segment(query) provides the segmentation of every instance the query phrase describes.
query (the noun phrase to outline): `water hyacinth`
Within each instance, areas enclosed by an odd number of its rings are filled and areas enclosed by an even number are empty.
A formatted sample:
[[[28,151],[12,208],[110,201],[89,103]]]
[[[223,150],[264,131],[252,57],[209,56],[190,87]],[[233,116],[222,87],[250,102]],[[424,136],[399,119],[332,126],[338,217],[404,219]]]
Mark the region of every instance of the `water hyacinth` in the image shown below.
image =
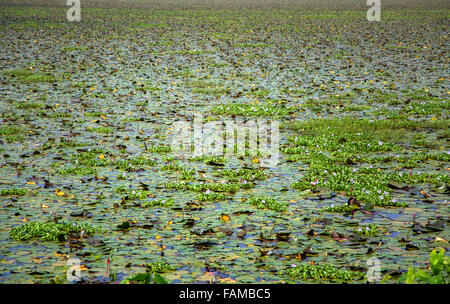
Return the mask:
[[[286,205],[272,198],[251,197],[249,200],[249,203],[261,209],[267,209],[277,211],[282,211],[286,210]]]
[[[365,236],[375,236],[379,234],[380,232],[380,228],[377,226],[373,224],[371,224],[367,226],[358,227],[354,229],[354,232]]]
[[[89,236],[99,230],[95,227],[87,223],[75,223],[66,222],[58,223],[50,222],[46,223],[38,222],[30,222],[18,227],[14,228],[10,233],[11,238],[18,241],[25,241],[31,239],[38,239],[44,241],[55,241],[69,234],[78,234],[82,233]]]
[[[309,279],[313,280],[336,281],[346,281],[363,280],[366,276],[364,272],[358,272],[338,269],[330,265],[320,265],[300,264],[302,265],[295,266],[279,272],[280,274],[284,274],[295,279],[303,279],[301,280]]]

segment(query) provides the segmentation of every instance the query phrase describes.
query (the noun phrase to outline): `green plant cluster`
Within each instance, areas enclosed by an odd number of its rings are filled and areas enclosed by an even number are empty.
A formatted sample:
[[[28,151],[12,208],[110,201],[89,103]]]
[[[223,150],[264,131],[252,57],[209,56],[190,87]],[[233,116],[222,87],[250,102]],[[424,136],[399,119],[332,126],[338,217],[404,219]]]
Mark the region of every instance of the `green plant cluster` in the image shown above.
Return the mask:
[[[402,280],[409,284],[423,283],[430,284],[446,284],[449,282],[450,266],[450,258],[445,255],[445,250],[442,248],[436,248],[431,252],[429,261],[430,265],[429,270],[428,272],[414,267],[410,267],[408,271],[401,279]]]
[[[121,281],[120,284],[168,284],[168,281],[162,276],[156,273],[148,272],[144,273],[139,273],[132,276]]]
[[[255,206],[260,209],[268,209],[276,211],[282,211],[286,210],[286,205],[272,198],[271,198],[252,197],[248,200],[250,204]]]
[[[212,192],[210,193],[203,193],[196,196],[197,200],[202,201],[222,201],[227,199],[227,197],[225,194],[221,193],[218,193]]]
[[[376,206],[384,206],[405,207],[406,203],[397,202],[390,197],[391,190],[388,186],[389,181],[397,177],[392,176],[381,171],[375,168],[367,168],[353,169],[349,167],[340,165],[336,165],[325,162],[312,163],[308,173],[298,182],[292,184],[291,186],[296,189],[302,191],[309,189],[311,190],[321,188],[325,188],[334,191],[342,191],[364,202],[370,203]]]
[[[170,271],[176,270],[176,267],[167,263],[160,261],[157,261],[149,263],[145,266],[149,269],[150,272],[157,273],[164,273]]]
[[[174,190],[185,189],[190,190],[196,192],[203,192],[209,190],[217,192],[225,192],[234,193],[241,189],[248,189],[254,186],[252,182],[244,183],[246,182],[238,183],[222,183],[218,182],[204,183],[197,183],[175,182],[167,183],[165,187],[168,189],[176,189]]]
[[[334,267],[330,265],[318,265],[302,264],[297,266],[290,268],[284,271],[280,271],[280,274],[286,274],[292,278],[301,279],[305,279],[324,280],[328,281],[335,280],[344,281],[361,280],[365,278],[365,273],[346,270],[341,270]]]
[[[151,196],[153,194],[149,191],[145,190],[133,190],[128,188],[124,186],[119,186],[113,189],[115,190],[113,191],[119,194],[123,194],[122,200],[142,200],[147,198]]]
[[[355,233],[366,236],[374,236],[378,235],[380,231],[379,227],[373,224],[369,224],[371,225],[365,226],[355,227],[354,230]]]
[[[347,213],[351,212],[355,210],[355,207],[351,205],[343,204],[345,205],[336,205],[338,206],[333,205],[324,207],[320,210],[323,212],[330,212],[343,213]]]
[[[57,170],[58,174],[63,175],[85,175],[96,174],[97,172],[97,170],[93,168],[78,166],[74,167],[68,168],[61,168]]]
[[[247,169],[249,168],[241,169],[243,168],[235,170],[230,170],[228,169],[220,171],[220,175],[223,176],[230,178],[230,181],[236,181],[243,180],[252,181],[259,180],[263,180],[267,179],[267,175],[262,170],[254,169]]]
[[[76,222],[61,223],[47,222],[49,223],[37,222],[30,222],[18,227],[17,227],[10,231],[10,237],[15,240],[19,241],[23,241],[31,239],[39,239],[45,241],[52,241],[59,240],[60,237],[70,234],[78,234],[83,230],[85,235],[92,235],[99,230],[88,223],[74,223]]]
[[[157,199],[153,200],[152,200],[142,203],[141,206],[145,208],[148,207],[158,206],[165,207],[172,207],[174,203],[174,199],[160,200],[155,200]]]
[[[22,196],[26,194],[27,192],[27,190],[26,189],[16,188],[9,188],[7,189],[0,189],[0,196],[6,196],[13,195]]]
[[[237,103],[232,104],[220,105],[212,107],[211,112],[217,115],[225,115],[248,116],[285,116],[295,112],[297,109],[294,107],[289,107],[278,105],[274,105],[269,103],[261,104],[253,104]]]
[[[151,153],[170,153],[172,150],[170,146],[164,145],[157,145],[159,146],[154,146],[148,147],[147,151]]]

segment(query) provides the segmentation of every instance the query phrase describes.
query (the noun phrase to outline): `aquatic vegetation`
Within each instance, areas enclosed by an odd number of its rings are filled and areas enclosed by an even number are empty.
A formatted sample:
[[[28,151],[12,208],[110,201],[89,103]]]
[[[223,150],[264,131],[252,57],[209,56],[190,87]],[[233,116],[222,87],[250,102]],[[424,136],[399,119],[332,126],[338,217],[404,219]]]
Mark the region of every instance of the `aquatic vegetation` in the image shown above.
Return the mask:
[[[340,205],[334,206],[336,205],[332,204],[329,206],[324,207],[320,210],[324,212],[329,212],[346,213],[351,212],[355,210],[355,208],[354,206],[345,204],[346,205]]]
[[[165,207],[172,207],[174,204],[174,199],[169,199],[165,200],[163,199],[159,200],[155,199],[156,200],[152,200],[142,203],[141,206],[145,208],[150,207],[158,206]]]
[[[217,193],[211,192],[209,193],[203,193],[196,196],[196,199],[200,201],[220,201],[228,199],[228,198],[225,194],[221,193]]]
[[[69,168],[61,168],[57,170],[58,174],[65,175],[71,175],[69,174],[76,175],[87,175],[96,174],[97,172],[97,170],[93,168],[83,167],[73,167]]]
[[[371,135],[362,133],[354,134],[343,134],[337,135],[332,131],[324,131],[321,135],[313,136],[303,136],[290,138],[290,140],[296,148],[287,148],[282,152],[292,154],[304,151],[308,148],[314,148],[323,151],[327,151],[339,153],[353,153],[386,152],[400,150],[399,147],[391,143],[387,143],[374,139]]]
[[[60,49],[62,50],[60,51],[65,52],[80,51],[84,51],[89,49],[88,47],[84,46],[67,46]]]
[[[216,87],[214,88],[194,88],[192,91],[193,93],[200,94],[220,95],[230,92],[229,91],[229,89],[225,87]]]
[[[116,166],[121,169],[128,169],[133,166],[154,166],[156,165],[156,161],[145,156],[137,156],[139,157],[131,158],[122,161],[120,160],[113,162],[112,165]]]
[[[203,162],[208,165],[216,165],[214,164],[222,165],[226,163],[226,157],[220,156],[202,155],[204,156],[191,157],[190,160],[194,162],[200,161]]]
[[[39,239],[45,241],[54,241],[64,239],[64,236],[71,234],[76,234],[80,235],[82,233],[86,236],[92,235],[99,230],[88,223],[78,223],[74,222],[60,223],[49,222],[45,223],[41,222],[31,222],[17,227],[10,231],[10,235],[12,239],[19,241],[25,241],[31,239]]]
[[[105,118],[107,114],[106,113],[98,112],[85,112],[84,115],[90,117],[99,117],[104,116]]]
[[[248,189],[253,187],[253,183],[249,182],[235,183],[223,183],[219,182],[203,183],[196,183],[176,182],[168,183],[164,186],[168,189],[185,189],[190,190],[196,192],[203,192],[208,190],[218,192],[225,192],[234,193],[241,189]]]
[[[16,188],[9,188],[7,189],[0,189],[0,196],[8,196],[12,195],[21,196],[26,194],[27,192],[27,190],[26,189]]]
[[[408,284],[426,283],[427,284],[447,284],[449,280],[450,268],[450,258],[445,254],[445,250],[442,248],[436,248],[431,252],[429,261],[431,273],[429,271],[427,272],[421,269],[416,269],[416,267],[410,267],[407,273],[400,279],[404,281]]]
[[[85,130],[89,132],[94,132],[104,134],[112,133],[115,131],[111,128],[103,127],[89,127]]]
[[[264,43],[252,44],[246,43],[248,44],[238,44],[233,47],[242,48],[247,48],[245,47],[256,48],[261,47],[261,48],[274,46],[274,44],[268,44]]]
[[[263,180],[267,179],[267,177],[263,170],[254,169],[250,169],[244,168],[246,169],[231,170],[227,169],[225,170],[221,170],[220,173],[223,176],[230,178],[230,181],[247,180],[245,181]]]
[[[178,164],[179,163],[169,163],[171,164],[166,164],[161,166],[161,170],[170,171],[180,171],[184,170],[184,168],[183,166]]]
[[[157,273],[164,273],[170,271],[176,270],[176,267],[167,263],[160,261],[155,261],[147,264],[146,266],[150,272]]]
[[[20,103],[16,103],[16,105],[15,105],[17,109],[37,109],[42,108],[45,106],[41,103],[31,102],[24,102]]]
[[[150,191],[140,190],[135,190],[127,189],[123,187],[118,187],[114,189],[116,193],[124,194],[125,195],[121,198],[125,201],[132,200],[142,200],[151,197],[153,197],[153,195]]]
[[[337,165],[333,165],[325,163],[313,164],[308,173],[303,177],[301,181],[291,184],[292,187],[300,191],[308,189],[312,190],[321,187],[335,191],[342,191],[353,196],[357,199],[378,206],[392,206],[403,207],[407,204],[395,201],[391,196],[391,190],[388,186],[390,180],[399,180],[396,174],[388,174],[381,172],[375,168],[370,168],[352,169],[348,167]]]
[[[378,235],[380,232],[380,228],[373,224],[369,224],[371,225],[365,226],[355,227],[354,232],[365,236],[371,236]]]
[[[341,134],[356,134],[360,133],[377,139],[386,141],[396,139],[400,139],[404,136],[406,131],[422,130],[427,128],[436,129],[446,129],[450,121],[446,120],[435,120],[421,121],[404,119],[398,120],[378,120],[365,118],[361,119],[357,118],[344,117],[342,118],[331,118],[313,119],[300,122],[293,122],[282,124],[280,128],[286,128],[306,132],[307,135],[318,135],[325,131],[325,132],[329,133],[331,132],[337,136]]]
[[[252,116],[279,116],[292,114],[296,111],[296,107],[286,107],[283,105],[278,104],[278,105],[268,103],[266,104],[243,104],[232,103],[234,104],[221,105],[213,107],[210,111],[214,114],[223,115]]]
[[[154,146],[148,147],[147,151],[151,153],[170,153],[171,151],[171,146],[160,145],[158,146]]]
[[[195,174],[195,170],[193,169],[191,170],[187,169],[183,169],[180,173],[180,178],[183,180],[190,180],[194,179]]]
[[[428,102],[425,101],[417,102],[412,103],[404,107],[403,110],[410,114],[430,115],[431,114],[439,114],[450,109],[450,105],[447,101],[443,100],[442,101]]]
[[[14,135],[18,133],[23,133],[24,131],[22,127],[15,126],[11,125],[13,126],[1,126],[0,129],[0,136],[10,136]]]
[[[73,147],[79,147],[87,145],[87,144],[74,141],[66,139],[61,139],[59,143],[58,142],[58,147],[62,148]]]
[[[21,69],[17,70],[7,70],[2,73],[12,78],[14,78],[21,82],[26,83],[52,82],[57,82],[58,78],[51,74],[44,73],[29,69]]]
[[[275,199],[271,198],[251,197],[248,201],[250,204],[255,206],[258,208],[263,209],[267,209],[277,211],[282,211],[286,210],[286,205],[280,202]]]
[[[305,280],[308,279],[330,281],[348,281],[361,280],[365,278],[365,273],[346,270],[337,269],[330,265],[320,265],[300,264],[300,265],[292,267],[280,272],[280,274],[285,274],[292,278]]]
[[[125,279],[120,282],[120,284],[168,284],[168,281],[162,276],[156,273],[148,272],[144,273],[139,273]]]
[[[72,117],[72,115],[71,113],[59,112],[54,112],[52,113],[43,113],[42,116],[48,118],[68,118]]]

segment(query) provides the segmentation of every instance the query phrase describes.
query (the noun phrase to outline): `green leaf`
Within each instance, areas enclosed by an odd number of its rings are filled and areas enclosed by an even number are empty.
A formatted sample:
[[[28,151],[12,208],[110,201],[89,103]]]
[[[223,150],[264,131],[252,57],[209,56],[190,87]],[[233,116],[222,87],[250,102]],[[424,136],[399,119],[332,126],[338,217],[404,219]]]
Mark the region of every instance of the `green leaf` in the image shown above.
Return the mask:
[[[415,275],[416,271],[414,266],[413,268],[410,267],[406,276],[406,283],[409,284],[414,284],[415,282]]]
[[[444,259],[444,250],[441,248],[437,248],[433,250],[430,256],[430,264],[432,271],[434,275],[438,275],[443,267]]]
[[[158,274],[155,274],[154,277],[154,283],[157,284],[168,284],[168,281],[162,276]]]
[[[415,273],[415,275],[418,280],[422,280],[427,282],[430,283],[432,282],[433,278],[434,277],[424,271],[420,269],[417,269]]]

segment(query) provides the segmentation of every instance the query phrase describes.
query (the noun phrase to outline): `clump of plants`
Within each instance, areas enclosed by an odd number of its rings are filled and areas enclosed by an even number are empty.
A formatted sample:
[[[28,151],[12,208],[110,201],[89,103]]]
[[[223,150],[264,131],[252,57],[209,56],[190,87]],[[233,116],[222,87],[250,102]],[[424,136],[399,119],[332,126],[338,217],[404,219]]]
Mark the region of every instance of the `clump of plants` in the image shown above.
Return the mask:
[[[226,162],[226,158],[222,156],[206,155],[201,155],[203,156],[198,156],[190,158],[189,160],[192,161],[201,161],[208,165],[217,164],[225,164]]]
[[[203,192],[208,190],[212,191],[221,192],[225,192],[234,193],[241,189],[248,189],[253,187],[253,183],[241,182],[243,183],[229,183],[225,182],[223,183],[219,182],[201,183],[172,182],[174,183],[167,183],[165,187],[168,189],[174,189],[178,190],[181,189],[185,189],[190,190],[196,192]]]
[[[41,103],[33,102],[19,102],[21,103],[16,103],[15,106],[18,109],[39,109],[44,107],[45,106]]]
[[[0,128],[0,137],[8,142],[24,141],[24,137],[19,134],[24,134],[24,129],[16,126],[3,126],[1,127]]]
[[[142,191],[128,190],[125,192],[120,192],[125,194],[126,195],[121,198],[125,201],[132,200],[142,200],[153,196],[153,194],[151,192],[143,190]]]
[[[446,284],[449,282],[450,266],[450,258],[445,255],[445,250],[442,248],[436,248],[431,252],[429,261],[430,265],[428,271],[417,269],[414,267],[410,267],[408,272],[400,279],[408,284],[426,283],[427,284]]]
[[[97,169],[79,166],[75,167],[67,168],[61,168],[57,170],[58,174],[63,175],[88,175],[97,173]]]
[[[168,281],[162,276],[156,273],[148,272],[144,272],[146,273],[139,273],[132,276],[121,281],[120,284],[168,284]]]
[[[135,166],[152,166],[156,165],[156,161],[153,160],[143,156],[139,156],[137,157],[124,160],[119,160],[117,161],[112,164],[116,166],[120,169],[124,170],[128,170]]]
[[[277,104],[266,103],[258,104],[234,103],[230,104],[214,106],[211,110],[212,114],[223,115],[250,116],[284,116],[293,113],[297,110],[295,107],[287,107],[283,105]]]
[[[371,224],[367,226],[356,227],[354,228],[354,232],[361,235],[368,236],[374,236],[379,234],[380,230],[380,228],[373,224]]]
[[[29,69],[20,69],[16,70],[7,70],[2,73],[21,82],[26,83],[31,83],[50,82],[54,82],[58,80],[59,79],[55,76],[51,74]]]
[[[73,147],[78,147],[86,145],[85,143],[81,143],[71,140],[62,138],[58,144],[59,149],[60,148]]]
[[[347,213],[351,212],[355,210],[355,207],[352,205],[343,204],[345,205],[339,205],[335,206],[333,203],[332,205],[324,207],[320,210],[323,212],[328,212],[343,213]]]
[[[170,153],[172,150],[170,146],[164,145],[157,145],[159,146],[154,146],[148,147],[147,151],[151,153]]]
[[[150,207],[158,206],[165,207],[172,207],[174,203],[174,199],[160,200],[155,199],[147,202],[142,203],[141,206],[145,208]]]
[[[148,263],[146,266],[150,272],[157,273],[164,273],[170,271],[176,270],[176,267],[167,263],[160,261],[153,261],[155,262]]]
[[[173,163],[165,164],[161,166],[161,170],[166,171],[181,171],[185,168],[183,166],[175,162],[176,163]]]
[[[259,180],[263,180],[267,178],[266,174],[261,170],[244,168],[246,169],[231,170],[227,169],[220,172],[221,175],[230,178],[230,181],[234,181],[245,180],[250,181]]]
[[[360,280],[365,278],[365,273],[346,270],[337,269],[330,265],[322,265],[300,264],[283,271],[280,271],[280,274],[285,274],[292,278],[299,279],[303,279],[326,280],[328,281],[333,280],[347,281],[356,280]]]
[[[191,169],[183,169],[180,173],[180,178],[183,180],[193,180],[195,175],[195,170]]]
[[[207,193],[203,193],[198,195],[196,198],[200,201],[219,201],[226,200],[227,198],[227,196],[225,194],[221,193],[209,192],[209,194],[207,190]]]
[[[298,182],[292,184],[291,186],[296,189],[302,191],[309,189],[314,190],[321,188],[325,188],[334,191],[340,191],[345,192],[361,201],[370,203],[376,206],[381,206],[406,207],[406,204],[398,201],[390,196],[391,190],[388,186],[389,181],[396,181],[401,179],[394,174],[382,172],[376,168],[363,168],[357,169],[339,165],[334,165],[324,161],[316,160],[318,161],[312,164],[308,173]],[[432,179],[426,180],[432,182]]]
[[[286,210],[286,206],[282,203],[272,198],[266,198],[252,197],[248,200],[250,204],[255,206],[260,209],[268,209],[276,211],[282,211]]]
[[[89,127],[85,130],[89,132],[94,132],[98,133],[105,134],[113,133],[115,131],[111,128],[103,127]]]
[[[78,235],[82,234],[88,236],[93,235],[98,229],[87,223],[77,223],[73,222],[61,223],[47,222],[49,223],[37,222],[31,222],[18,227],[17,227],[10,231],[10,237],[17,241],[25,241],[31,239],[39,239],[45,241],[50,241],[61,240],[65,236],[74,234]]]
[[[1,127],[0,128],[0,136],[8,136],[13,135],[18,133],[22,133],[24,132],[23,128],[22,128],[15,126],[3,126]]]
[[[16,188],[9,188],[7,189],[0,189],[0,196],[8,196],[12,195],[21,196],[26,194],[27,192],[27,190],[26,189]]]

